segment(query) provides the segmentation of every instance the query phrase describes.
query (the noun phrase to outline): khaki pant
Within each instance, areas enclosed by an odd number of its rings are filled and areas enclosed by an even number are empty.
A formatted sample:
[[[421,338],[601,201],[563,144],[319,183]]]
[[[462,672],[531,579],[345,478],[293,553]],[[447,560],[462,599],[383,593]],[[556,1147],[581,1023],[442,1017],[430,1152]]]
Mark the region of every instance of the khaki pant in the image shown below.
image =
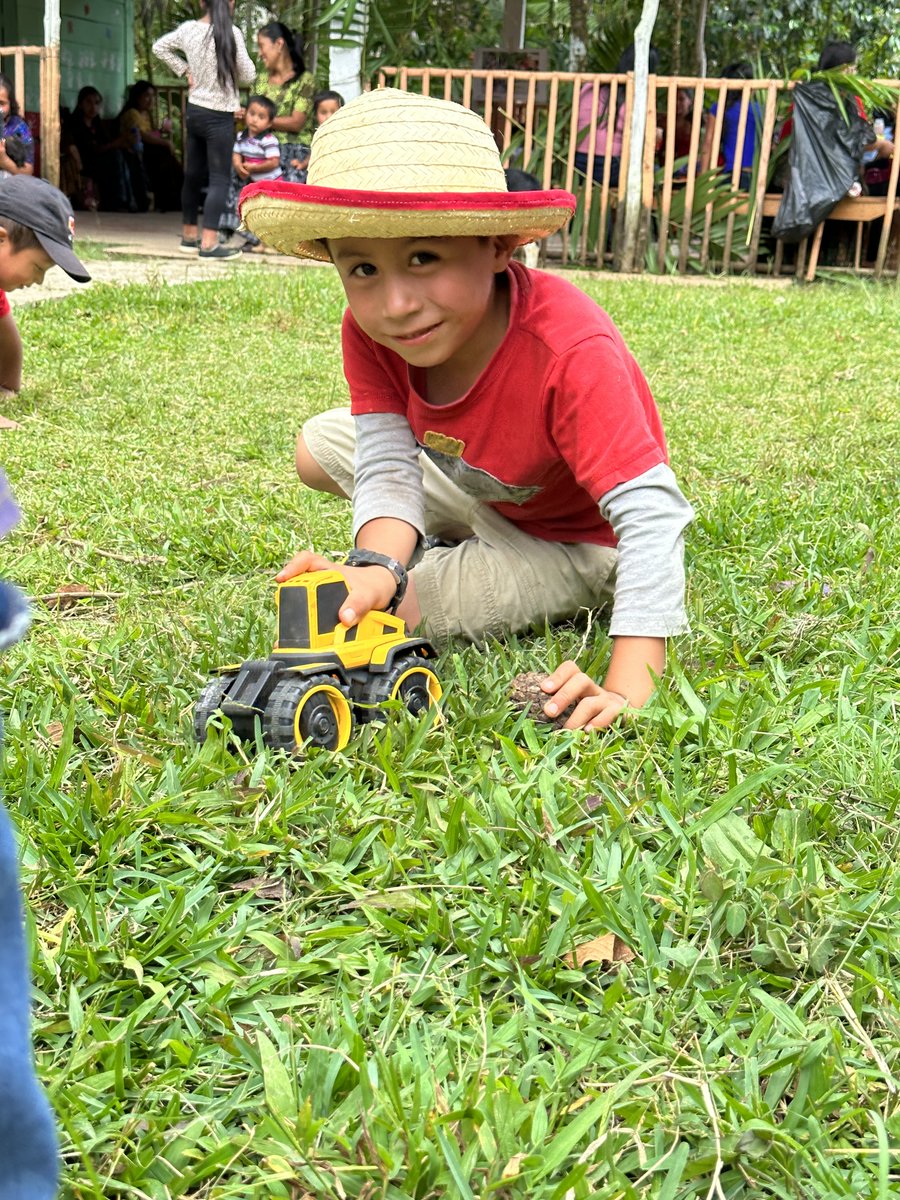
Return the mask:
[[[462,491],[422,454],[426,533],[462,539],[457,545],[428,549],[412,572],[427,635],[441,646],[454,635],[474,642],[572,618],[581,611],[597,609],[611,601],[617,557],[616,549],[591,544],[550,542],[529,535],[488,506]],[[350,496],[354,479],[355,425],[349,409],[337,409],[311,418],[302,429],[305,442],[316,463]]]

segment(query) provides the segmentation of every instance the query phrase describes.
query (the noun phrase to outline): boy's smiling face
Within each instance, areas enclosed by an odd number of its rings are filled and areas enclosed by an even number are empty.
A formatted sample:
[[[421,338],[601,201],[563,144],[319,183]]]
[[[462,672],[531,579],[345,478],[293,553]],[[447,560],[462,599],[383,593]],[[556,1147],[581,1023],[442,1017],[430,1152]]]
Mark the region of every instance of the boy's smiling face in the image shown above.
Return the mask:
[[[504,337],[507,319],[506,298],[498,296],[495,279],[506,269],[517,240],[513,237],[451,237],[383,239],[357,238],[329,240],[328,247],[343,284],[351,311],[360,328],[377,343],[395,352],[411,366],[423,369],[443,367],[461,376],[476,378]]]

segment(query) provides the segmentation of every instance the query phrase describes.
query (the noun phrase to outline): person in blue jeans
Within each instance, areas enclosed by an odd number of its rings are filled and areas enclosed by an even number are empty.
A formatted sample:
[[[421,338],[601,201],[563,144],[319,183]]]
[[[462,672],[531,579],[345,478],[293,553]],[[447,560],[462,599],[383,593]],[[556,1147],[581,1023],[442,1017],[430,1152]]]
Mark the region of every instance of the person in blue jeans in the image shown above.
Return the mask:
[[[58,1178],[58,1152],[53,1118],[49,1104],[37,1080],[32,1057],[29,1008],[30,986],[16,848],[11,823],[5,808],[0,803],[0,1200],[51,1200],[56,1194]],[[28,626],[28,608],[23,596],[14,587],[0,581],[0,651],[19,640]],[[5,534],[18,520],[18,510],[0,470],[0,535]]]

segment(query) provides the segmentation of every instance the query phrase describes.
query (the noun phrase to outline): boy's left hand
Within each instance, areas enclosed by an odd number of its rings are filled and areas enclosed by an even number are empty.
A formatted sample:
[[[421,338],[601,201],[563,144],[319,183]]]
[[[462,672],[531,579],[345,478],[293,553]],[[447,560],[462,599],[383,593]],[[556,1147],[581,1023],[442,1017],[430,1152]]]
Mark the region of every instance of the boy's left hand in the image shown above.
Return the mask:
[[[608,727],[628,705],[627,699],[620,694],[603,689],[572,660],[564,662],[540,684],[549,697],[543,711],[550,717],[554,717],[574,703],[576,707],[563,728],[591,730]]]

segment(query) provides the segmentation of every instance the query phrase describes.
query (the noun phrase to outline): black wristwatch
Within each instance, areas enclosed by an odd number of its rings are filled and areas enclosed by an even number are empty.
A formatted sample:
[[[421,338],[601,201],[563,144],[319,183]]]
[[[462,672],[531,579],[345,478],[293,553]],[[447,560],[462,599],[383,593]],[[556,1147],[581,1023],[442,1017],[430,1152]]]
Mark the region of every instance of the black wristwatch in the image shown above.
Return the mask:
[[[347,554],[343,565],[355,567],[378,566],[384,567],[391,572],[395,579],[397,584],[395,593],[388,607],[388,611],[395,611],[401,602],[406,591],[408,580],[408,572],[402,563],[390,556],[366,549],[354,549]]]

